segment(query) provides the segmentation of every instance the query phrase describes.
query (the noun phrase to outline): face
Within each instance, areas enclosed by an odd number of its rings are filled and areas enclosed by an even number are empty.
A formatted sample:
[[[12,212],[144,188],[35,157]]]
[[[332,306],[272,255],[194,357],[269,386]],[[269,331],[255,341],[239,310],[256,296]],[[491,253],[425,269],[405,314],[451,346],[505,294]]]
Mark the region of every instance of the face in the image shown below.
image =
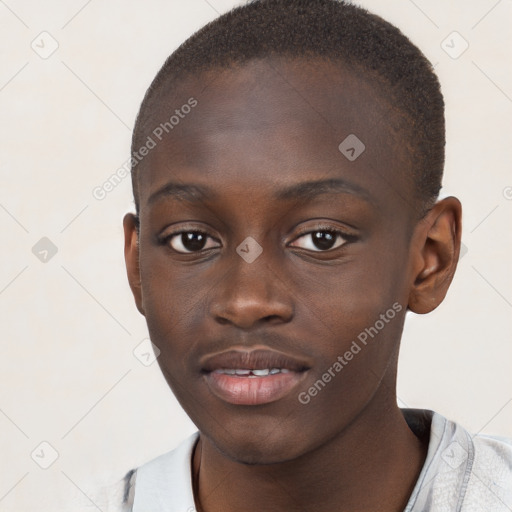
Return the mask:
[[[159,107],[154,117],[155,128],[192,96],[198,104],[150,151],[139,171],[140,230],[138,262],[133,225],[125,218],[131,282],[139,309],[145,316],[153,343],[160,349],[159,365],[174,394],[204,436],[229,458],[250,463],[270,463],[298,458],[340,434],[376,399],[393,402],[397,351],[411,285],[411,238],[414,227],[413,185],[408,177],[409,157],[400,140],[401,117],[357,74],[325,62],[262,60],[235,69],[215,70],[186,80]],[[352,133],[364,144],[364,152],[352,136],[340,150],[339,145]]]

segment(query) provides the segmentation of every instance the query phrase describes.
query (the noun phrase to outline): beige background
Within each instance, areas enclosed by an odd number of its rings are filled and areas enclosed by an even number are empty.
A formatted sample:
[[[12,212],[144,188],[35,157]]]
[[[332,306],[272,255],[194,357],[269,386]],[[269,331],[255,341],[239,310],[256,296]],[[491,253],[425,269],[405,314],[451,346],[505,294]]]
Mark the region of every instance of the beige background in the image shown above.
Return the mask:
[[[0,292],[2,355],[0,362],[0,446],[1,452],[0,511],[96,510],[90,498],[98,481],[119,479],[126,470],[170,449],[195,429],[172,397],[156,365],[144,366],[132,352],[147,337],[146,325],[134,306],[125,276],[121,218],[132,206],[130,182],[128,177],[100,202],[91,193],[128,159],[131,129],[142,95],[167,55],[198,28],[240,2],[232,0],[111,0],[27,1],[0,0],[2,41],[0,74],[1,146],[0,218],[2,238]],[[512,1],[366,0],[361,3],[400,27],[436,65],[447,104],[448,146],[444,194],[456,194],[464,204],[464,243],[467,248],[446,303],[427,317],[410,316],[404,333],[398,392],[402,405],[435,409],[472,431],[512,436],[511,310],[512,194],[510,123],[512,111],[512,75],[510,71]],[[31,250],[42,237],[48,237],[59,251],[43,263]],[[53,37],[60,47],[45,60],[31,48],[32,40],[39,52],[50,50]],[[452,58],[465,44],[453,31],[457,31],[470,47],[457,58]],[[59,456],[47,470],[39,466],[51,463],[55,450]]]

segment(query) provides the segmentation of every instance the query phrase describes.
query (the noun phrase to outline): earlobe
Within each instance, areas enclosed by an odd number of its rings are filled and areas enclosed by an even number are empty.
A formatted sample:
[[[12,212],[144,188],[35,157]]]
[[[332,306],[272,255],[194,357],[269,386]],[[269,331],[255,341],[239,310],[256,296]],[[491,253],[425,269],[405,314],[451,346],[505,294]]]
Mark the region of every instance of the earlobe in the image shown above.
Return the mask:
[[[127,213],[124,217],[123,221],[124,235],[125,239],[124,246],[124,251],[127,274],[130,287],[134,296],[137,308],[142,315],[145,315],[143,304],[139,259],[138,232],[137,226],[139,221],[135,215],[131,213]]]
[[[452,281],[457,265],[460,251],[461,235],[461,221],[462,211],[460,201],[454,197],[448,197],[436,203],[424,218],[419,222],[414,231],[411,248],[411,284],[408,307],[412,311],[419,314],[429,313],[437,307],[443,300]]]

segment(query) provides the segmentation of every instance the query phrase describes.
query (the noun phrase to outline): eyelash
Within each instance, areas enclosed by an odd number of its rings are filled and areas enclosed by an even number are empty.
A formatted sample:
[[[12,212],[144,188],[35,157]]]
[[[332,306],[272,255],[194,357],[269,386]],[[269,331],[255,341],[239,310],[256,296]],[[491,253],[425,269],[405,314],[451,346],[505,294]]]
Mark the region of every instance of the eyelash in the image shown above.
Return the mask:
[[[308,252],[317,253],[326,253],[333,252],[342,247],[357,240],[356,236],[348,233],[332,226],[324,225],[319,225],[312,229],[305,229],[299,233],[297,237],[291,242],[293,242],[305,236],[320,232],[325,233],[327,232],[335,235],[335,244],[340,238],[345,241],[337,247],[325,250],[318,250],[302,249]],[[189,255],[194,254],[199,254],[212,248],[204,249],[196,251],[184,252],[177,251],[170,246],[170,241],[175,237],[187,233],[191,233],[203,235],[210,239],[217,240],[205,231],[191,228],[193,229],[183,229],[168,234],[158,239],[158,244],[168,246],[170,250],[176,253]]]

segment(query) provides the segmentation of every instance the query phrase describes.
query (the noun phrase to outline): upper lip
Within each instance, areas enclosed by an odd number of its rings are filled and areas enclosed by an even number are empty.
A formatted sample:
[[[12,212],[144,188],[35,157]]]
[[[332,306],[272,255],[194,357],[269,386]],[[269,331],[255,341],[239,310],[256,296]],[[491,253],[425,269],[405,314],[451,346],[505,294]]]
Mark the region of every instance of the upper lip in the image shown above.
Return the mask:
[[[275,368],[286,369],[297,372],[304,371],[310,368],[308,361],[297,358],[281,352],[266,348],[249,349],[237,348],[231,348],[231,349],[213,354],[208,355],[201,359],[201,365],[202,371],[208,373],[220,369],[270,369]]]

